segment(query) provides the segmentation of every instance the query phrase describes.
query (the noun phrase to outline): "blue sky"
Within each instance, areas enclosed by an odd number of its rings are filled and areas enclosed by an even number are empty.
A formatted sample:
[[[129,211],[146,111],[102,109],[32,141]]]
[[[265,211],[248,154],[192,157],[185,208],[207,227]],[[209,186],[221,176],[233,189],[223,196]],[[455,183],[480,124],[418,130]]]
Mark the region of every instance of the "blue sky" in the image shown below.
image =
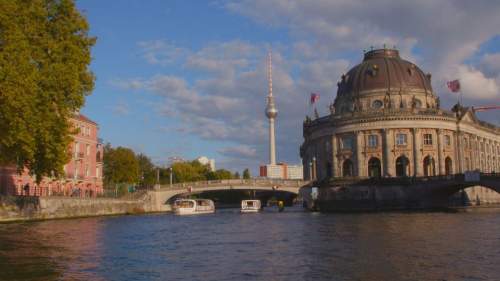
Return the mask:
[[[189,160],[202,155],[215,158],[218,167],[236,171],[248,167],[253,171],[267,159],[267,124],[264,115],[266,88],[265,58],[267,50],[273,49],[273,81],[279,114],[277,121],[278,160],[299,163],[298,147],[302,140],[301,124],[305,114],[311,114],[306,101],[310,92],[319,92],[321,96],[318,109],[324,115],[335,96],[338,77],[362,59],[362,50],[371,46],[396,45],[404,57],[418,64],[426,72],[432,72],[434,89],[448,108],[457,99],[442,86],[447,79],[462,79],[465,102],[471,105],[500,104],[500,33],[499,4],[492,1],[441,1],[400,1],[378,0],[369,7],[361,1],[263,1],[178,1],[86,0],[77,2],[77,6],[86,16],[90,24],[90,33],[99,39],[92,51],[93,59],[91,67],[97,78],[95,88],[82,111],[100,124],[100,137],[114,146],[125,146],[148,155],[157,163],[167,163],[168,157],[179,156]],[[500,112],[487,112],[480,117],[495,124],[500,125]]]

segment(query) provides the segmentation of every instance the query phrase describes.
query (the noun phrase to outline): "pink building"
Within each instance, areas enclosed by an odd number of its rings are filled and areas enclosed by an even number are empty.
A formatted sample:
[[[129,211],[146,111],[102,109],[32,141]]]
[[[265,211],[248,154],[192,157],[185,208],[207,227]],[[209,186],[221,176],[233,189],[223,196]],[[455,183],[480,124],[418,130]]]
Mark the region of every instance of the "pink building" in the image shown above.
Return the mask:
[[[40,184],[37,184],[34,178],[30,176],[27,170],[20,175],[16,171],[16,167],[0,167],[0,190],[2,194],[15,195],[46,196],[55,195],[88,197],[94,197],[103,192],[102,176],[103,162],[103,146],[98,140],[98,124],[81,114],[76,114],[71,121],[76,128],[79,128],[79,133],[75,135],[69,150],[71,153],[71,159],[64,167],[65,177],[59,179],[47,177],[42,180]]]

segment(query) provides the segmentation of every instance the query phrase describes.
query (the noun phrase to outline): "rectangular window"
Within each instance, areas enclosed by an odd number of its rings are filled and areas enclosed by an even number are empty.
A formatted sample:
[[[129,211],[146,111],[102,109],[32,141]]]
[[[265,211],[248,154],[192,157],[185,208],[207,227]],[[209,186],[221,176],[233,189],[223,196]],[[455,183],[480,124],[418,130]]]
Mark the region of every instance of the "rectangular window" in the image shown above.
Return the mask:
[[[432,142],[432,134],[425,134],[423,135],[424,137],[424,145],[430,145],[434,144]]]
[[[369,135],[368,138],[368,146],[374,148],[372,147],[377,147],[378,145],[378,136],[376,135]]]
[[[445,135],[444,137],[444,141],[446,146],[450,146],[451,144],[451,137],[449,135]],[[467,147],[467,139],[465,139],[465,147]]]
[[[88,177],[89,177],[90,173],[89,166],[90,165],[86,164],[85,169],[85,176]]]
[[[342,147],[343,149],[352,150],[353,148],[353,139],[350,137],[346,137],[342,138]]]
[[[407,145],[407,135],[402,133],[396,135],[396,144],[399,145]]]
[[[86,154],[87,156],[90,155],[90,146],[88,143],[86,146]]]
[[[79,143],[77,142],[75,142],[74,155],[75,159],[76,158],[78,157],[79,149]]]

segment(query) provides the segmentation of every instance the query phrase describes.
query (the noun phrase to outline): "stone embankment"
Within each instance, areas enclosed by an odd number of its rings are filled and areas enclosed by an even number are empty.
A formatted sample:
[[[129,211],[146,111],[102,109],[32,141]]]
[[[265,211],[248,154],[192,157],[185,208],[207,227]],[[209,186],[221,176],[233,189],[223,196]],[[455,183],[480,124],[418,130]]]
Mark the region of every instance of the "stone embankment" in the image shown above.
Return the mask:
[[[0,197],[0,222],[31,220],[56,219],[113,215],[135,214],[170,211],[170,206],[156,201],[156,192],[146,192],[138,196],[127,198],[86,198],[64,197],[32,197],[28,196],[6,197]]]

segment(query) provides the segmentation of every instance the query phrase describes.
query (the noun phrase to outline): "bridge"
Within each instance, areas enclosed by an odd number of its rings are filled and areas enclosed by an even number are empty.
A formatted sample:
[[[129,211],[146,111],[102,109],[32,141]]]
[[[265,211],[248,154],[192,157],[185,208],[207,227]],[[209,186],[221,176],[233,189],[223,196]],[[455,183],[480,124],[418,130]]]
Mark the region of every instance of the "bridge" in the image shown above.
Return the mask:
[[[500,193],[500,173],[477,173],[476,177],[470,178],[463,174],[448,175],[446,176],[387,178],[338,178],[316,182],[297,180],[263,179],[242,179],[202,181],[160,186],[149,192],[150,196],[149,201],[154,205],[154,209],[163,210],[172,198],[180,195],[193,194],[209,191],[235,190],[280,191],[299,195],[308,202],[312,201],[311,194],[311,186],[320,186],[320,200],[331,198],[331,190],[342,195],[342,191],[351,190],[355,193],[364,188],[367,197],[380,199],[380,203],[397,193],[407,202],[426,202],[426,205],[436,205],[443,204],[451,196],[461,190],[474,186],[482,186]]]
[[[202,193],[200,192],[227,190],[248,190],[267,191],[286,192],[298,195],[301,189],[302,188],[307,187],[311,182],[300,180],[265,179],[232,179],[230,180],[216,180],[181,183],[170,185],[162,185],[150,192],[151,198],[150,199],[157,209],[163,209],[163,205],[168,204],[171,199],[180,195]]]
[[[382,178],[349,178],[333,179],[320,183],[321,186],[326,188],[320,188],[320,195],[318,199],[324,203],[323,207],[333,210],[341,208],[347,210],[353,205],[358,205],[365,209],[376,209],[413,208],[444,207],[448,205],[450,197],[461,190],[475,186],[482,186],[496,192],[500,193],[500,173],[476,173],[459,174],[442,176],[420,177]]]

